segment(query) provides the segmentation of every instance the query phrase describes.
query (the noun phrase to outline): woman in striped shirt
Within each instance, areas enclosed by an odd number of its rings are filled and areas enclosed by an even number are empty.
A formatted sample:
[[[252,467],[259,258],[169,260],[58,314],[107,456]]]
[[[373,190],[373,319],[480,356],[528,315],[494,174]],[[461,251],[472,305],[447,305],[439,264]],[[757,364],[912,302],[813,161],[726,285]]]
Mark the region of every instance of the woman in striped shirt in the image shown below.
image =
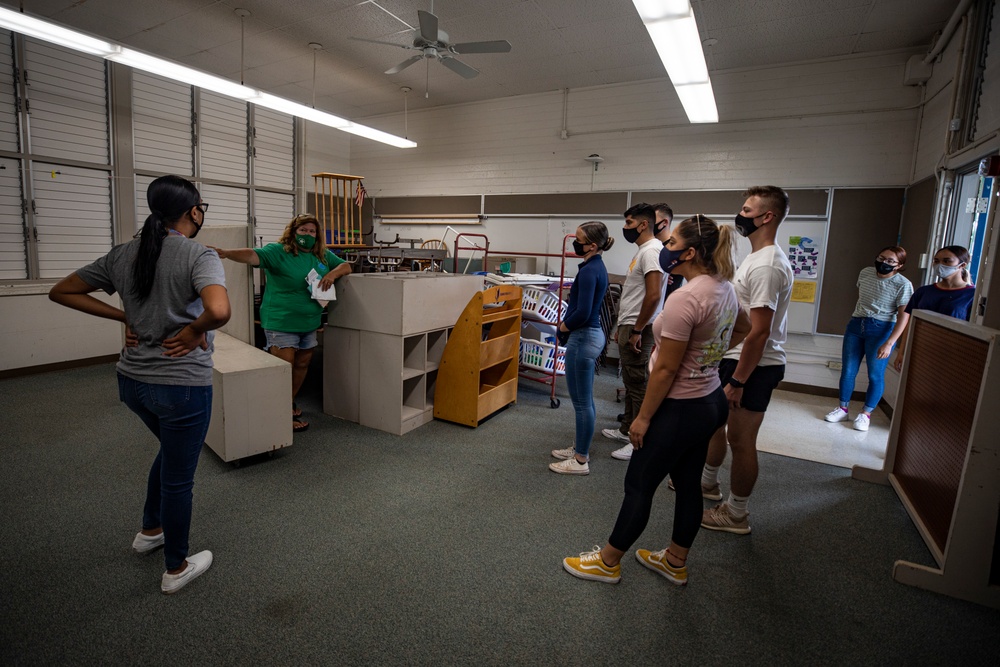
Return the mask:
[[[862,268],[858,278],[859,298],[844,336],[842,358],[843,362],[839,386],[840,394],[840,405],[825,416],[826,422],[841,422],[849,417],[848,407],[862,359],[866,359],[868,383],[863,411],[854,419],[854,429],[867,432],[871,414],[881,398],[884,390],[884,375],[893,347],[905,328],[910,315],[904,311],[913,293],[912,283],[900,274],[906,263],[906,250],[899,246],[887,246],[881,250],[872,266]]]

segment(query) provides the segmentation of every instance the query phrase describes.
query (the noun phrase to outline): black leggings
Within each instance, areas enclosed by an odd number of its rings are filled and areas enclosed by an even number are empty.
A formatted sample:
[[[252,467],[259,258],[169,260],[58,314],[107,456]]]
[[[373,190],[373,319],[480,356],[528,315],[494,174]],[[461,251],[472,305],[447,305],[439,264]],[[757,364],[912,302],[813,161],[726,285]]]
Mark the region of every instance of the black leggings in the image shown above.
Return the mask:
[[[701,477],[711,436],[728,420],[728,404],[720,387],[710,395],[694,399],[665,399],[651,420],[642,447],[633,452],[625,478],[625,496],[609,544],[616,549],[627,551],[639,537],[647,525],[655,492],[666,476],[670,475],[676,491],[676,500],[672,540],[681,547],[690,548],[700,527],[703,510]]]

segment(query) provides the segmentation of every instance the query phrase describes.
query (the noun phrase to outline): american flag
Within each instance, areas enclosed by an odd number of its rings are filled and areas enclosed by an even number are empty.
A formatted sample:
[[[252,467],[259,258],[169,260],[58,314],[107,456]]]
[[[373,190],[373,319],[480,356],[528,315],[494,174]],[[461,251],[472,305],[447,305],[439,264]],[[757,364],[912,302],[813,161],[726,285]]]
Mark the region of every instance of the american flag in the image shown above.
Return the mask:
[[[363,205],[367,192],[361,181],[358,181],[356,195],[355,200],[355,204],[359,209]]]

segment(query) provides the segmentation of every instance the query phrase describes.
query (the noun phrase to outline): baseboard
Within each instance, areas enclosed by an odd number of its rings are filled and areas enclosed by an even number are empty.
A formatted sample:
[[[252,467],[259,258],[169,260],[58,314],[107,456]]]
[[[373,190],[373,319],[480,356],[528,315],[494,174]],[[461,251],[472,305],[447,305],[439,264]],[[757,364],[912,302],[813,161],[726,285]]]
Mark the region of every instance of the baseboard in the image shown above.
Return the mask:
[[[834,398],[839,400],[839,389],[835,388],[810,385],[783,381],[778,385],[777,389],[793,392]],[[893,414],[893,408],[882,398],[879,402],[877,407],[882,410],[885,414],[891,418]],[[864,402],[866,396],[864,392],[856,391],[852,395],[852,401]]]
[[[54,371],[71,369],[107,363],[117,361],[120,356],[117,354],[96,357],[25,367],[0,371],[0,379],[3,379],[33,375]]]

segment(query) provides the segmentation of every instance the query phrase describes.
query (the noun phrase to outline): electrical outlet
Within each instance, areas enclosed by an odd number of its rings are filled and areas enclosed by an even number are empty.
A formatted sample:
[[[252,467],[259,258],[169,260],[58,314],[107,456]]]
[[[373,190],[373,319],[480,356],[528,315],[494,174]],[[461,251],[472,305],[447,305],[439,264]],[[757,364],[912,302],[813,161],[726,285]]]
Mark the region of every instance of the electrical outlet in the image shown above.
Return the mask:
[[[826,365],[829,369],[836,370],[842,370],[842,362],[838,361],[828,361]]]

